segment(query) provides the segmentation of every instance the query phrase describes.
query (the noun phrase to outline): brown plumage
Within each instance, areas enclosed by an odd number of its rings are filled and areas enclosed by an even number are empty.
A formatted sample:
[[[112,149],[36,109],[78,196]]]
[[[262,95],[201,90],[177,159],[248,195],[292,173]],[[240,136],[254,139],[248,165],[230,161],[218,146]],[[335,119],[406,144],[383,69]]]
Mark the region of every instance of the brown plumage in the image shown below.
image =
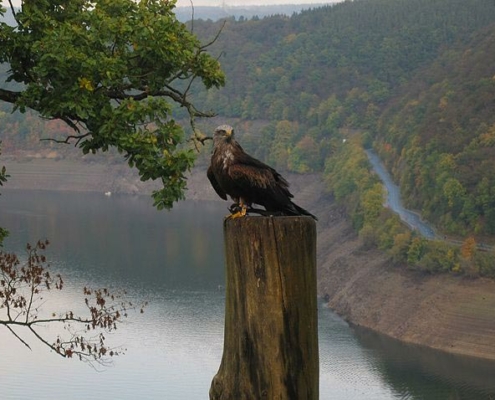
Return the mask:
[[[262,214],[279,215],[305,215],[310,216],[316,220],[315,216],[292,202],[293,195],[289,190],[289,184],[276,170],[247,154],[234,138],[233,128],[228,125],[222,125],[216,128],[213,138],[214,146],[210,167],[208,168],[207,175],[215,191],[222,199],[226,200],[229,195],[235,202],[234,208],[239,212],[232,216],[236,217],[245,215],[247,211],[254,210],[251,205],[256,204],[263,206],[267,211]]]

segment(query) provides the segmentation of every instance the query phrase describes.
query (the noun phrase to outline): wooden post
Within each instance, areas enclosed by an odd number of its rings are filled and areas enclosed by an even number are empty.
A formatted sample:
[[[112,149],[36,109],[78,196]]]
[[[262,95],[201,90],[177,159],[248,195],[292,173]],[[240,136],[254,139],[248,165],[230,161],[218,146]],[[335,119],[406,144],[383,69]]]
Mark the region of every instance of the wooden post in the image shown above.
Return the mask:
[[[314,220],[309,217],[245,217],[226,220],[224,225],[226,264],[226,308],[223,357],[218,371],[211,384],[210,400],[319,400],[319,365],[317,319],[316,273],[316,228]]]

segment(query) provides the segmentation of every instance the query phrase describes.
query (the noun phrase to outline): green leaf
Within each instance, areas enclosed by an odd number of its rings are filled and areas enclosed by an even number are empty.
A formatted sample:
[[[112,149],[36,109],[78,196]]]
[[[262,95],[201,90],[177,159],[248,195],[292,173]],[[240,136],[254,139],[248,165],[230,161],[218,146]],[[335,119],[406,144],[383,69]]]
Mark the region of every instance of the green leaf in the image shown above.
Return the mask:
[[[16,29],[0,24],[0,60],[9,60],[11,69],[8,79],[21,83],[24,89],[13,105],[21,111],[31,108],[44,117],[62,119],[78,130],[74,136],[80,136],[78,144],[84,154],[116,148],[128,160],[129,166],[137,169],[142,180],[160,180],[165,187],[156,194],[155,204],[160,208],[168,208],[176,201],[183,198],[185,183],[184,173],[193,165],[194,157],[189,154],[187,138],[182,127],[173,120],[171,110],[176,106],[187,110],[193,120],[197,110],[189,103],[184,80],[199,79],[208,87],[221,87],[226,79],[218,62],[206,52],[199,41],[174,15],[175,2],[158,0],[63,0],[59,2],[39,1],[24,2],[22,9],[17,15],[18,25]]]

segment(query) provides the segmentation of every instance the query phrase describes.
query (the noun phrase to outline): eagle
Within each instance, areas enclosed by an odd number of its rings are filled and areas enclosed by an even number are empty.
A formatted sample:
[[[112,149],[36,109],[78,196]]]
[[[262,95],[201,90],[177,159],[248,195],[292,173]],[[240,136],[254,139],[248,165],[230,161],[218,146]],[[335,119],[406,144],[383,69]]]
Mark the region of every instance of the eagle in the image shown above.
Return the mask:
[[[234,202],[230,209],[232,213],[228,218],[244,217],[249,211],[264,215],[309,216],[316,220],[315,216],[292,201],[293,196],[289,189],[289,183],[273,168],[247,154],[234,138],[234,129],[228,125],[221,125],[215,129],[213,137],[213,152],[211,158],[211,163],[207,171],[207,176],[216,193],[225,201],[229,195]],[[266,210],[252,208],[253,204],[262,205]]]

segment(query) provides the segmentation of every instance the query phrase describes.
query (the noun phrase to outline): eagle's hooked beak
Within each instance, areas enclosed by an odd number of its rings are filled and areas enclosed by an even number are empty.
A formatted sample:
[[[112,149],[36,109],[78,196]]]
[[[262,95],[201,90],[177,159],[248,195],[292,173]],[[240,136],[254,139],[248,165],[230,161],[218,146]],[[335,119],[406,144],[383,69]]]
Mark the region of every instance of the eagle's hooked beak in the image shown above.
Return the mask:
[[[232,137],[233,133],[233,129],[228,129],[225,131],[225,135],[227,139],[230,139]]]

